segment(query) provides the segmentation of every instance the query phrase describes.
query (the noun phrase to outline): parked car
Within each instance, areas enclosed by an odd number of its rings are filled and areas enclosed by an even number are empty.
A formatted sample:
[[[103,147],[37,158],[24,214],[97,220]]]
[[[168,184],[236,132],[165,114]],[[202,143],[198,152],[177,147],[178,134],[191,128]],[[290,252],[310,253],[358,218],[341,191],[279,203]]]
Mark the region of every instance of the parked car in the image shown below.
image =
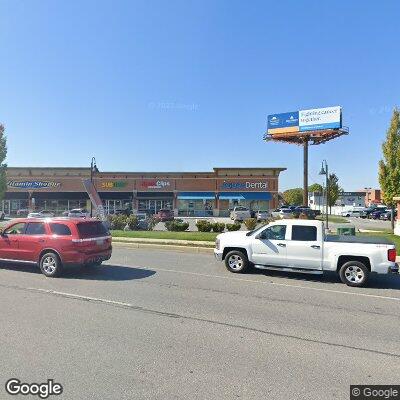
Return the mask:
[[[374,207],[369,207],[363,210],[361,213],[360,217],[363,218],[369,218],[371,213],[375,211],[381,210],[386,211],[387,209],[387,207],[385,206],[372,206]]]
[[[231,211],[230,216],[231,220],[238,221],[243,221],[247,219],[251,218],[251,214],[249,209],[245,207],[241,206],[237,206]]]
[[[256,212],[255,217],[257,220],[258,221],[263,221],[267,220],[271,217],[271,213],[269,211],[265,210],[260,210]]]
[[[398,274],[399,270],[396,260],[396,252],[395,245],[385,238],[377,237],[335,236],[325,236],[325,227],[323,221],[293,220],[273,222],[256,230],[245,232],[241,231],[224,233],[217,236],[214,253],[217,260],[224,261],[227,269],[232,272],[237,273],[247,272],[253,265],[257,269],[302,273],[322,274],[326,271],[333,271],[338,273],[342,282],[348,285],[357,287],[365,285],[371,273],[385,274],[392,273]]]
[[[349,211],[345,211],[341,212],[341,216],[344,217],[360,217],[363,211],[361,210],[347,210]]]
[[[124,215],[128,216],[132,213],[130,209],[126,208],[122,209],[116,209],[114,212],[115,215]]]
[[[34,264],[38,266],[43,274],[49,277],[59,276],[63,269],[71,265],[88,266],[100,265],[104,261],[110,259],[112,251],[111,237],[103,222],[91,219],[71,219],[59,218],[43,219],[26,218],[19,220],[15,220],[7,225],[1,232],[0,241],[0,258],[5,262]]]
[[[90,213],[85,209],[73,209],[69,211],[67,216],[70,218],[86,218],[90,216]]]
[[[389,220],[389,221],[391,220],[391,216],[392,212],[391,210],[388,210],[380,214],[380,219],[383,220]],[[397,218],[397,210],[394,210],[394,218]]]
[[[42,210],[38,212],[30,212],[27,216],[27,218],[51,218],[55,216],[56,215],[52,212],[48,210]]]
[[[141,230],[148,230],[148,217],[146,213],[138,213],[135,215],[138,221],[138,229]]]
[[[27,209],[18,209],[16,213],[17,217],[27,217],[29,213],[29,210]]]
[[[295,212],[292,210],[288,208],[284,208],[282,209],[281,209],[277,216],[279,218],[283,219],[287,218],[291,218],[293,217]]]
[[[368,218],[373,219],[380,219],[380,216],[384,213],[388,211],[387,209],[379,209],[374,211],[369,214]]]
[[[157,212],[156,217],[158,218],[163,222],[173,220],[174,218],[174,214],[173,210],[167,209],[161,209]]]

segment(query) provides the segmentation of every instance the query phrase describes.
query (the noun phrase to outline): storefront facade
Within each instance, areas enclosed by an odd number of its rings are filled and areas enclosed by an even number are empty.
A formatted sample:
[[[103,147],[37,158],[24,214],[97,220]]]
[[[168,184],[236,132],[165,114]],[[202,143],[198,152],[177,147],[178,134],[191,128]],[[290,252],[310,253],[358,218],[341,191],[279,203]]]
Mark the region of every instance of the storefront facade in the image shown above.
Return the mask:
[[[93,181],[107,212],[129,207],[135,212],[157,213],[161,209],[172,209],[177,216],[203,217],[208,216],[227,216],[235,205],[244,205],[253,210],[267,210],[278,206],[278,186],[279,174],[286,168],[214,168],[212,172],[159,172],[155,173],[127,172],[97,172],[93,177]],[[48,209],[58,214],[74,208],[88,207],[88,196],[84,189],[82,181],[90,178],[90,170],[85,168],[11,168],[7,169],[7,190],[5,198],[2,202],[2,210],[8,215],[16,215],[18,210],[23,209],[35,210]]]

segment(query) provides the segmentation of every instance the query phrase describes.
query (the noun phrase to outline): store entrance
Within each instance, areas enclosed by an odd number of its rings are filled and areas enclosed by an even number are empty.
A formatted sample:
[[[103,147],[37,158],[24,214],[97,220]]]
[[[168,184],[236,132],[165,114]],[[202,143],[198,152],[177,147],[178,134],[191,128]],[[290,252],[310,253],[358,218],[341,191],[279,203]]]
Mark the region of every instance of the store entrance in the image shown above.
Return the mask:
[[[144,200],[139,200],[138,209],[139,212],[144,212],[149,215],[152,215],[157,214],[160,209],[168,209],[172,210],[172,199],[170,200],[163,200],[148,199]]]

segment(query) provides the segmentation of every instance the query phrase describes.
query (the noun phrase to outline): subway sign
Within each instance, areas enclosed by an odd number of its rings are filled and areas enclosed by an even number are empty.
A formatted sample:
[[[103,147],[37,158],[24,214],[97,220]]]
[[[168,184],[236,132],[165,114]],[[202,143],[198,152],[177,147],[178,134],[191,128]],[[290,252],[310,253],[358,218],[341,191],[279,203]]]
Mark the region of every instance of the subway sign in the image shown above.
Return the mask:
[[[126,187],[127,183],[128,182],[122,181],[108,181],[106,182],[101,182],[101,189],[107,189],[122,188]]]
[[[11,188],[24,189],[40,189],[57,188],[61,186],[61,182],[47,181],[19,181],[11,180],[7,182],[7,186]]]
[[[223,182],[220,186],[220,190],[244,190],[255,189],[264,190],[268,189],[268,182],[266,181],[223,181]]]

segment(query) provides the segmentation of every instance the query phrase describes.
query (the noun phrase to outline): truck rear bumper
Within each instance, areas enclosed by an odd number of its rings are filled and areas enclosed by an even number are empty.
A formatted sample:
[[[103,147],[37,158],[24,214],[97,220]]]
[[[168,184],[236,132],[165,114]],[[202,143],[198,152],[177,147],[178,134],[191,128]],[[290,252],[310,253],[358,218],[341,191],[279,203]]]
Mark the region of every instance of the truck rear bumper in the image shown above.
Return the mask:
[[[388,273],[391,274],[399,274],[399,266],[396,262],[395,266],[389,267],[388,269]]]

